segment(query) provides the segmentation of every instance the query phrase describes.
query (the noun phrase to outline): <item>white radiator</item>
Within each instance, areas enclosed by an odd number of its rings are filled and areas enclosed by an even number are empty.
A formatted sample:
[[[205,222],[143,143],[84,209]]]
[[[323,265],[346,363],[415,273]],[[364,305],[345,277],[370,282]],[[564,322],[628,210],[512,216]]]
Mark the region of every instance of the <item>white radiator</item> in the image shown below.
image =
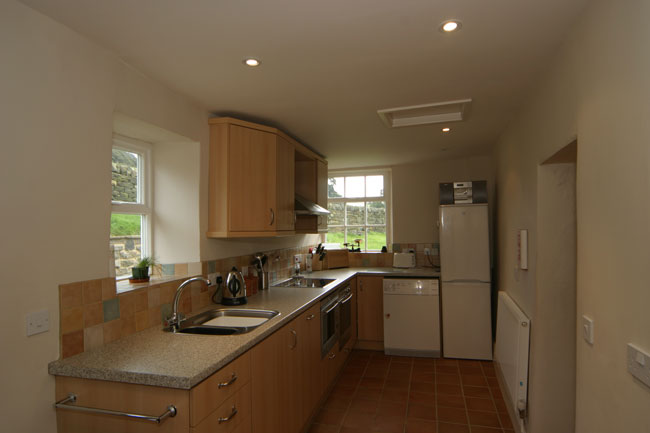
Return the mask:
[[[526,410],[527,404],[528,371],[529,355],[530,327],[530,320],[517,305],[508,294],[500,290],[498,300],[496,345],[494,358],[497,368],[501,374],[501,378],[505,385],[504,396],[506,403],[518,418],[519,413]],[[525,431],[523,421],[519,420],[520,431]]]

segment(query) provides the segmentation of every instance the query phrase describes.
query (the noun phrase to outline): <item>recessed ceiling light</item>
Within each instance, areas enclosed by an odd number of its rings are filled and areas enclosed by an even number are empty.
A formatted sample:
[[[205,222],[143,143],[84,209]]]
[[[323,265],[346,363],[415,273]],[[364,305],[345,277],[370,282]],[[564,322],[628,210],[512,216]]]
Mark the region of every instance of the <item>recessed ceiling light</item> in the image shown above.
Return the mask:
[[[445,133],[449,132],[452,130],[448,127],[444,127],[446,128],[442,128],[442,132]]]
[[[251,67],[255,67],[260,65],[260,61],[258,59],[252,58],[247,58],[242,62],[246,65]]]
[[[448,20],[444,22],[443,21],[440,28],[442,32],[449,33],[459,30],[461,27],[460,21],[454,20]]]

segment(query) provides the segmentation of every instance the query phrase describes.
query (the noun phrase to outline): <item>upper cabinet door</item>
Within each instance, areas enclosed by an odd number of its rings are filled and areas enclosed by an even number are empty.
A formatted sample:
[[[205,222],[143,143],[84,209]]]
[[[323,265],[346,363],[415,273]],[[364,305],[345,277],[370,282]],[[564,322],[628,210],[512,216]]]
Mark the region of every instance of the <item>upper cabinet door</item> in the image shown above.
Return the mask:
[[[317,187],[317,204],[326,209],[328,208],[328,165],[326,161],[317,160],[316,163]],[[326,214],[322,216],[318,216],[318,231],[327,231],[328,227],[328,218]]]
[[[294,230],[295,218],[295,185],[294,181],[295,175],[295,150],[293,145],[280,136],[275,136],[276,140],[276,189],[275,225],[274,230],[281,231],[289,231]]]
[[[276,166],[278,154],[282,157],[285,151],[280,153],[276,151],[277,147],[276,142],[277,136],[271,133],[230,124],[229,135],[228,157],[229,187],[229,221],[230,231],[256,232],[261,231],[275,231],[278,223],[278,211],[276,207]]]

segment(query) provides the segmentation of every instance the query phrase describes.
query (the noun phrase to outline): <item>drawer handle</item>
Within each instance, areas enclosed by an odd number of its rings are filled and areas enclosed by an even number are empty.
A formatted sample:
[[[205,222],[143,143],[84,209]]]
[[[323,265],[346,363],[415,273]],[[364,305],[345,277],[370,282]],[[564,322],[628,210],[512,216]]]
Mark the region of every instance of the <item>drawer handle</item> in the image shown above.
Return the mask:
[[[334,353],[330,353],[330,356],[329,354],[328,359],[330,359],[330,360],[335,358],[336,356],[336,354]]]
[[[294,342],[292,346],[290,346],[288,347],[292,350],[295,349],[298,343],[298,338],[297,333],[295,330],[291,330],[291,332],[294,338]]]
[[[275,219],[275,214],[273,209],[271,207],[270,209],[271,215],[270,223],[269,225],[273,226]]]
[[[66,398],[59,401],[54,404],[55,408],[60,409],[72,410],[74,411],[124,417],[137,419],[161,424],[165,420],[170,417],[175,417],[177,413],[177,408],[173,405],[168,406],[165,412],[159,416],[152,416],[139,414],[135,414],[119,411],[79,406],[68,404],[69,403],[76,403],[77,397],[75,394],[71,393]]]
[[[309,321],[314,319],[316,317],[314,316],[316,315],[312,314],[310,315],[305,319]]]
[[[226,417],[222,417],[218,418],[218,422],[219,424],[230,421],[238,412],[237,408],[233,405],[230,415]]]
[[[219,383],[218,386],[219,389],[225,387],[226,387],[232,384],[236,381],[238,377],[235,372],[233,372],[231,378],[226,382]]]

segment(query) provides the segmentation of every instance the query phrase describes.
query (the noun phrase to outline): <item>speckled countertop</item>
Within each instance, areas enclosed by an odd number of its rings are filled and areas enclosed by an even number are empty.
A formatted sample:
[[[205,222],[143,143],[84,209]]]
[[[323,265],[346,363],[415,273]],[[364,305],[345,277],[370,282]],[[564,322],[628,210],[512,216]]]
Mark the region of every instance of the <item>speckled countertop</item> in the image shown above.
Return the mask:
[[[398,269],[392,268],[345,268],[314,272],[305,276],[323,278],[335,278],[334,282],[321,289],[272,287],[249,298],[249,302],[243,308],[276,310],[281,313],[250,333],[228,336],[218,336],[168,333],[159,328],[151,328],[113,342],[96,349],[68,358],[51,362],[48,366],[49,374],[184,389],[191,388],[233,360],[317,302],[340,284],[357,275],[365,275],[438,277],[440,273],[428,268]],[[213,305],[205,310],[222,307]]]

